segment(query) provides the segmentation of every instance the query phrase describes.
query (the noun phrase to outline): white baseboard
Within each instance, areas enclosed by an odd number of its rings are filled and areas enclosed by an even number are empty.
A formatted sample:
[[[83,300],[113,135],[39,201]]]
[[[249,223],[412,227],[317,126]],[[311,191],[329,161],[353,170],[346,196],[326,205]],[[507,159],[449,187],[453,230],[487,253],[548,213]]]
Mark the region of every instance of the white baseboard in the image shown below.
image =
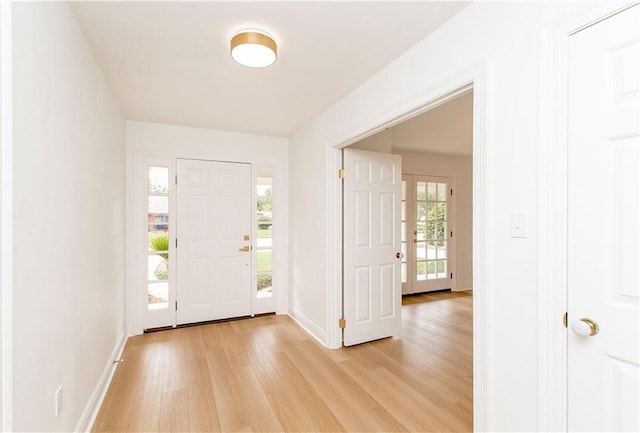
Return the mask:
[[[326,340],[326,331],[321,328],[303,314],[297,309],[291,306],[289,316],[308,333],[313,337],[321,344],[325,347],[327,347]]]
[[[105,397],[111,383],[116,367],[113,363],[114,360],[121,358],[127,339],[127,329],[124,328],[117,340],[111,355],[108,360],[104,370],[84,410],[80,419],[75,428],[75,432],[90,432],[92,428]]]
[[[472,290],[472,282],[470,281],[463,281],[456,285],[456,288],[453,288],[452,291],[467,291]]]

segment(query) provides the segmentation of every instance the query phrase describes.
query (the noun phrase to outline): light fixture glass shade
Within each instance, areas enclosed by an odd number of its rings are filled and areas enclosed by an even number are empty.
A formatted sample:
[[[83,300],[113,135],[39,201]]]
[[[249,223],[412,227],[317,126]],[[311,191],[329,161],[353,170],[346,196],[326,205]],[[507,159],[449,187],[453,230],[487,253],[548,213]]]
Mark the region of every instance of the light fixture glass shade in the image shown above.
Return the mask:
[[[231,40],[231,57],[237,62],[245,66],[257,68],[269,66],[275,62],[277,58],[277,46],[274,40],[270,36],[263,32],[255,30],[246,30],[235,35]]]

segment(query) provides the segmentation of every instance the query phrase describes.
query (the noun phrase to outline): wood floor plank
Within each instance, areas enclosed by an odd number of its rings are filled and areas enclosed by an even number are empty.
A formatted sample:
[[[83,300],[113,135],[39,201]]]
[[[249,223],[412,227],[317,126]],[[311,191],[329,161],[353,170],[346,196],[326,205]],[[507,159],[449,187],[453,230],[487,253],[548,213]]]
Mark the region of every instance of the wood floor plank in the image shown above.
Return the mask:
[[[382,406],[361,387],[343,370],[328,357],[326,351],[314,344],[299,344],[287,351],[287,355],[336,417],[344,426],[347,431],[368,432],[387,431],[400,432],[409,431]]]
[[[338,432],[345,431],[344,428],[287,356],[282,353],[276,353],[269,355],[265,353],[259,364],[255,365],[256,374],[266,393],[278,419],[285,431],[325,431]]]
[[[137,386],[143,367],[144,352],[143,350],[144,346],[139,343],[143,336],[129,338],[124,350],[124,362],[118,364],[112,381],[100,411],[93,426],[93,431],[98,432],[127,432],[137,390]]]
[[[162,393],[168,393],[186,390],[187,386],[186,375],[186,368],[185,343],[184,339],[174,338],[168,338],[166,342],[165,359],[164,364]]]
[[[222,431],[238,431],[246,429],[257,431],[281,431],[282,427],[274,413],[264,392],[250,367],[234,367],[224,350],[216,349],[207,352],[207,357],[210,379],[215,390],[216,407],[219,414],[219,422]]]
[[[218,419],[214,393],[211,382],[207,379],[209,375],[206,358],[199,358],[190,360],[186,362],[186,370],[189,410],[190,431],[197,432],[219,432],[221,431]]]
[[[189,408],[188,393],[186,388],[174,391],[166,392],[162,393],[162,402],[160,412],[160,417],[158,430],[161,432],[186,432],[191,431],[190,425]]]
[[[154,376],[146,375],[139,380],[136,392],[136,396],[131,415],[127,431],[132,432],[158,432],[160,419],[162,395],[161,391],[162,387],[162,376],[158,375]]]
[[[434,405],[424,397],[416,399],[414,393],[409,391],[409,387],[391,374],[382,367],[371,369],[362,367],[356,362],[352,360],[341,363],[342,368],[383,407],[397,419],[402,420],[403,425],[411,432],[423,432],[448,431],[446,424],[440,422],[439,418],[434,416],[433,410]]]
[[[403,299],[403,324],[401,338],[390,338],[338,350],[326,349],[287,316],[269,316],[168,330],[130,338],[93,428],[95,432],[142,431],[181,432],[196,431],[281,432],[332,432],[471,431],[473,422],[472,315],[472,294],[444,292],[409,296]]]

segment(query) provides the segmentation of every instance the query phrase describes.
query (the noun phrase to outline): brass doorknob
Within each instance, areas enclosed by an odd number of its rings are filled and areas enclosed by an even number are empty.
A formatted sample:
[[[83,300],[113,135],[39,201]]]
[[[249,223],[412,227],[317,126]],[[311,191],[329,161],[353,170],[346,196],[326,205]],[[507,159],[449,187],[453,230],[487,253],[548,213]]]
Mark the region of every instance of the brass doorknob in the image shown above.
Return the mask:
[[[243,252],[247,252],[250,251],[250,246],[245,246],[240,248],[239,247],[239,251]]]
[[[599,332],[599,328],[598,324],[594,321],[588,318],[582,318],[579,320],[573,321],[571,325],[572,330],[578,335],[583,336],[594,336]]]

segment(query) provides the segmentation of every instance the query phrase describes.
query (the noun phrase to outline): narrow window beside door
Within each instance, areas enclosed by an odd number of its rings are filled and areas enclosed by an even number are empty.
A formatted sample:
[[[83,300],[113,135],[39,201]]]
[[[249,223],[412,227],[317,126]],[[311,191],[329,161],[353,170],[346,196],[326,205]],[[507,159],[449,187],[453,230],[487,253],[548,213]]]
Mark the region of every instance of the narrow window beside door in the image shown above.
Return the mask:
[[[273,209],[272,188],[273,186],[272,177],[267,175],[257,177],[257,240],[256,244],[257,264],[257,298],[268,298],[273,296],[272,288],[273,268]]]
[[[147,302],[149,310],[158,310],[168,308],[169,288],[168,276],[169,250],[169,167],[147,166],[147,221],[148,241],[147,264]]]

